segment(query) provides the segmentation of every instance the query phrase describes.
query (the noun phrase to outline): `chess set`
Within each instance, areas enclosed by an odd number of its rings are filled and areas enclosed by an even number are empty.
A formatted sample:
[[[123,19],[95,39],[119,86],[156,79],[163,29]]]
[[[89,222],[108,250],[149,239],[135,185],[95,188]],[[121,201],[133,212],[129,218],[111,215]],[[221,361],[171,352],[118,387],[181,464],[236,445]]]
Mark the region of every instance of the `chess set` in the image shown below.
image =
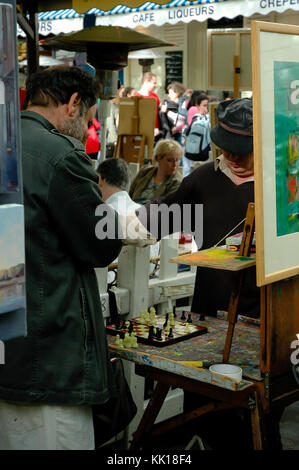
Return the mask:
[[[207,332],[207,328],[193,323],[192,312],[181,311],[179,316],[174,312],[168,313],[164,316],[156,315],[155,309],[152,306],[149,311],[141,311],[140,316],[126,321],[122,321],[119,314],[113,323],[106,325],[106,333],[116,336],[115,343],[121,347],[138,347],[138,343],[161,347],[169,345],[198,336]]]

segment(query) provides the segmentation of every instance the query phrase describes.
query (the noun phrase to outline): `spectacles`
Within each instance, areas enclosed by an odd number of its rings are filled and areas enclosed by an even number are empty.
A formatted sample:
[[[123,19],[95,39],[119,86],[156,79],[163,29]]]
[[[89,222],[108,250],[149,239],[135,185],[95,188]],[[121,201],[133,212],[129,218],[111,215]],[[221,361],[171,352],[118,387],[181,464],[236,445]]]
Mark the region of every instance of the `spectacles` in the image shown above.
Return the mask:
[[[169,163],[178,163],[180,162],[180,158],[177,159],[173,158],[168,158],[165,160]]]

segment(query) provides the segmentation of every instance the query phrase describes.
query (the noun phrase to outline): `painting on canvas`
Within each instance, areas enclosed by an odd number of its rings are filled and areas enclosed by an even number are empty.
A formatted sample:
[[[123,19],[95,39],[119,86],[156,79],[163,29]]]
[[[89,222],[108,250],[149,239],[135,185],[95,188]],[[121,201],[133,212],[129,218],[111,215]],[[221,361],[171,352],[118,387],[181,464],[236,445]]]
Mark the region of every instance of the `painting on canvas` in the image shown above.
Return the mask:
[[[0,315],[12,311],[25,308],[25,273],[24,230],[24,214],[22,205],[14,204],[0,205]]]

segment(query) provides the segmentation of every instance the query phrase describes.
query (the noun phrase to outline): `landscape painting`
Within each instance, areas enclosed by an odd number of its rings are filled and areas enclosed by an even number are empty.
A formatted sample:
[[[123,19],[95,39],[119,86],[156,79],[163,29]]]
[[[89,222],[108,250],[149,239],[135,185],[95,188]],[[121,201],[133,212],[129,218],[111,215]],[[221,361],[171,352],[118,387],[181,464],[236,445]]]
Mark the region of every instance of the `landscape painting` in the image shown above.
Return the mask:
[[[14,204],[0,205],[0,315],[13,311],[21,309],[25,309],[25,259],[24,236],[24,213],[22,205]]]

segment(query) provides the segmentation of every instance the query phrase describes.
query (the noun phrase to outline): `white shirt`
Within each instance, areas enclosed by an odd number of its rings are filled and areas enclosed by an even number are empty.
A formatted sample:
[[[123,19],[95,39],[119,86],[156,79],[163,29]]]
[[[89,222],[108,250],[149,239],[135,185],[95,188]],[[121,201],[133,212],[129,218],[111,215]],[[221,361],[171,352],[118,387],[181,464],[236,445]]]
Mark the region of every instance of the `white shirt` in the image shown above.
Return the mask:
[[[110,196],[110,197],[106,199],[105,203],[113,208],[118,214],[123,216],[127,216],[133,213],[142,206],[134,202],[126,191],[118,191]],[[158,256],[159,253],[160,243],[156,243],[150,246],[150,253],[151,257]],[[108,272],[108,283],[114,279],[114,275]],[[154,265],[150,264],[150,272],[152,272]],[[116,259],[114,262],[118,261]]]
[[[133,213],[142,206],[132,200],[127,192],[128,191],[120,191],[113,194],[108,198],[107,198],[105,202],[115,210],[118,214],[123,216],[127,216]]]

